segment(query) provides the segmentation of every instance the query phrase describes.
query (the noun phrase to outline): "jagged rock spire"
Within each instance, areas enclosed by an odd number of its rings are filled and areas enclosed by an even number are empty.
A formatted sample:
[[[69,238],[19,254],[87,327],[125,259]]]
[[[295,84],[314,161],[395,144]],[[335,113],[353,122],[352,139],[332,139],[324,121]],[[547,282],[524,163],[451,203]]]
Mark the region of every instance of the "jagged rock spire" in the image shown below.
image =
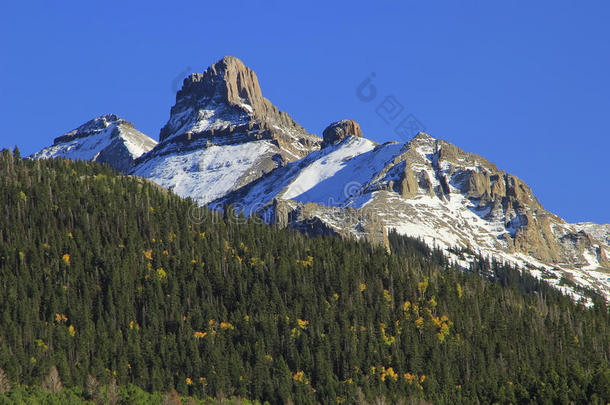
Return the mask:
[[[277,132],[279,127],[284,135],[289,132],[308,148],[315,148],[319,140],[309,134],[286,113],[281,111],[263,96],[256,74],[239,59],[232,56],[226,56],[209,67],[202,73],[194,73],[185,78],[182,87],[176,95],[176,104],[171,108],[170,119],[160,132],[160,143],[177,135],[188,134],[187,139],[209,137],[211,130],[222,130],[226,135],[235,131],[227,131],[227,126],[248,126],[248,131],[261,134],[266,131]],[[277,138],[283,136],[282,134],[266,135],[258,136]]]
[[[207,68],[204,73],[193,73],[184,79],[182,89],[177,93],[176,100],[177,104],[205,99],[218,99],[232,105],[237,106],[249,105],[254,109],[259,108],[263,100],[261,89],[256,74],[250,69],[244,65],[242,61],[235,57],[231,56],[225,56],[220,60]]]

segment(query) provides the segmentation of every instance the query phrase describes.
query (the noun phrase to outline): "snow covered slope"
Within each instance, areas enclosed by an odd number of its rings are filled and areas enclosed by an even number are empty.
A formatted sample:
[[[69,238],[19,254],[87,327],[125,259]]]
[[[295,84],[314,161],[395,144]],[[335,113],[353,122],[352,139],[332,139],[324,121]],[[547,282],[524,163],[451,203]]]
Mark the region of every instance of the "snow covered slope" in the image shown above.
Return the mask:
[[[184,197],[191,197],[203,205],[245,185],[276,168],[301,158],[320,147],[321,139],[307,132],[292,120],[288,114],[280,111],[262,96],[256,75],[237,58],[227,56],[210,67],[202,74],[192,74],[184,80],[183,86],[176,96],[176,104],[172,107],[169,120],[160,132],[160,143],[155,149],[139,158],[132,174],[148,178]]]
[[[76,160],[88,160],[106,163],[120,171],[127,172],[131,170],[135,159],[154,148],[157,143],[146,135],[136,130],[132,124],[113,114],[106,114],[92,120],[54,140],[54,144],[34,154],[30,157],[36,159],[61,158]]]
[[[268,174],[260,179],[225,197],[212,202],[209,207],[218,208],[225,204],[237,205],[248,214],[255,212],[263,205],[270,203],[275,198],[298,201],[303,203],[312,202],[327,206],[343,206],[350,193],[356,192],[360,182],[355,180],[371,179],[382,169],[387,162],[400,149],[401,145],[394,143],[379,145],[370,140],[351,136],[346,138],[339,143],[314,152],[302,159],[291,163]]]
[[[145,177],[183,197],[191,197],[202,205],[214,199],[219,198],[242,183],[260,176],[266,161],[272,161],[278,152],[277,147],[267,140],[230,144],[221,146],[213,145],[209,146],[201,145],[201,147],[173,154],[163,154],[151,157],[139,163],[133,174]]]

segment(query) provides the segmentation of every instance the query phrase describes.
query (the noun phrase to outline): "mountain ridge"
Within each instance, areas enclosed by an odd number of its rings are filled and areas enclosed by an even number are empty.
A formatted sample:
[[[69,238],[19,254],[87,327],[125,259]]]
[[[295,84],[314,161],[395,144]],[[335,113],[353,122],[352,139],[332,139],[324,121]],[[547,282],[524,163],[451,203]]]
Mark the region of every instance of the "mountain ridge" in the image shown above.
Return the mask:
[[[528,186],[517,177],[498,169],[496,165],[477,155],[465,152],[449,143],[421,133],[404,145],[392,142],[376,146],[365,138],[349,137],[328,150],[324,149],[278,170],[211,204],[216,210],[227,204],[236,206],[247,215],[254,213],[262,215],[270,221],[281,224],[295,223],[300,227],[317,221],[325,225],[320,227],[320,234],[333,233],[367,238],[376,243],[385,243],[387,231],[393,229],[403,234],[421,238],[431,245],[442,247],[448,251],[456,248],[488,255],[525,267],[531,267],[530,271],[560,288],[570,280],[608,293],[607,270],[610,266],[607,258],[608,242],[599,236],[587,234],[585,227],[571,224],[544,209]],[[320,174],[322,165],[333,172],[312,183],[310,171]],[[458,261],[468,269],[468,261],[450,253]],[[591,224],[590,229],[606,229]]]
[[[295,227],[311,234],[335,233],[347,237],[363,238],[387,246],[387,232],[393,229],[408,236],[419,237],[431,245],[443,247],[451,258],[468,269],[472,251],[519,265],[576,297],[583,296],[573,285],[595,288],[610,298],[610,225],[572,224],[545,210],[526,183],[481,156],[466,152],[451,143],[420,133],[406,143],[388,142],[380,145],[364,137],[358,123],[350,118],[334,122],[325,129],[321,138],[308,132],[263,97],[256,74],[235,57],[226,56],[202,72],[189,75],[178,92],[167,123],[160,131],[160,141],[155,147],[136,158],[127,173],[147,178],[183,197],[193,198],[197,203],[219,209],[229,203],[248,216],[255,213],[278,225]]]

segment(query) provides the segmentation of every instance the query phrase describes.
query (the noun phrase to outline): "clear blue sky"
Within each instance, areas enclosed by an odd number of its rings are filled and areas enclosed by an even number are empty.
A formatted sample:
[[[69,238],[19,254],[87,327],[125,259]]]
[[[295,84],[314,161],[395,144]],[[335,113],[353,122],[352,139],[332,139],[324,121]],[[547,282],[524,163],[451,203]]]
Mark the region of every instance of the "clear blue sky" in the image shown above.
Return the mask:
[[[606,1],[502,2],[498,1],[288,2],[268,0],[213,2],[47,1],[3,1],[0,7],[0,36],[2,55],[0,62],[0,148],[18,145],[24,155],[49,145],[53,138],[100,114],[114,112],[156,139],[175,99],[175,87],[188,72],[201,71],[225,54],[237,56],[257,72],[264,95],[311,132],[320,134],[329,122],[348,117],[360,122],[366,137],[381,142],[400,138],[376,112],[377,105],[390,94],[405,107],[402,113],[414,115],[432,136],[450,141],[467,151],[478,153],[526,181],[546,208],[572,222],[581,221],[610,222],[610,4]],[[367,104],[356,96],[356,87],[373,72],[377,98]]]

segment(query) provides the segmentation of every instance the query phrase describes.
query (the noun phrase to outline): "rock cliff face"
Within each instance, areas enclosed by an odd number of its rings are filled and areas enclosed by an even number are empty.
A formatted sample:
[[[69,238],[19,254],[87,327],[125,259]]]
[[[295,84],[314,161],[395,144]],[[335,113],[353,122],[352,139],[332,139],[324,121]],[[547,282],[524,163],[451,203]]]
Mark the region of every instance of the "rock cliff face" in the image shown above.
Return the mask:
[[[290,227],[311,236],[318,236],[335,235],[347,238],[353,237],[362,238],[374,244],[383,246],[389,249],[387,229],[377,215],[371,212],[347,207],[332,207],[310,202],[304,203],[291,200],[274,199],[268,210],[262,210],[263,217],[267,216],[268,222],[280,227]]]
[[[268,100],[263,97],[256,74],[235,57],[227,56],[211,66],[203,73],[193,73],[185,79],[181,90],[177,93],[176,104],[172,107],[168,123],[161,129],[160,140],[161,144],[170,139],[188,144],[197,139],[208,139],[222,143],[240,142],[254,140],[268,139],[281,149],[280,153],[288,161],[302,157],[319,146],[321,139],[308,133],[286,113],[281,111]]]
[[[76,160],[89,160],[108,164],[123,173],[132,170],[135,160],[143,154],[151,150],[156,146],[157,142],[134,128],[133,124],[120,118],[114,114],[107,114],[91,120],[79,127],[55,139],[53,145],[33,154],[31,158],[53,158],[58,157]]]

